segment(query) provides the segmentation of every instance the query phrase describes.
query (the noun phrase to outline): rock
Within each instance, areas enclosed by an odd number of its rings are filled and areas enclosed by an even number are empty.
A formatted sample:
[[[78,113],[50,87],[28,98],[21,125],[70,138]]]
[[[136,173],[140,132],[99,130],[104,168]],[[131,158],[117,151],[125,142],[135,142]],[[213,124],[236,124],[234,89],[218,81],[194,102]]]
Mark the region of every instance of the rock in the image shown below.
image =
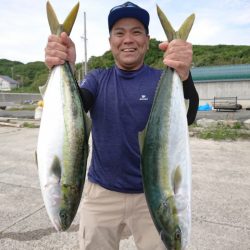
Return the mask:
[[[217,121],[219,126],[220,125],[226,126],[232,128],[236,127],[236,125],[240,123],[241,125],[241,122],[236,120],[219,120]]]
[[[203,118],[198,120],[197,119],[196,123],[198,126],[205,127],[205,128],[210,127],[216,127],[218,123],[218,122],[212,119]]]
[[[246,129],[250,129],[250,119],[246,120],[243,122],[243,124]]]

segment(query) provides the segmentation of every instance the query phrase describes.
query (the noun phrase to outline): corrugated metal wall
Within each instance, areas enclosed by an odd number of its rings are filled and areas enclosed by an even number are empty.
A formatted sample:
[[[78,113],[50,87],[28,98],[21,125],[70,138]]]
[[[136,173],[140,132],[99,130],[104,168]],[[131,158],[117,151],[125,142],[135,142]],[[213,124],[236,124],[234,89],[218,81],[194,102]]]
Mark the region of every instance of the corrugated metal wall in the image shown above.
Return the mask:
[[[239,65],[232,65],[212,66],[202,67],[192,68],[191,71],[193,78],[195,82],[203,82],[210,81],[208,82],[215,81],[224,81],[245,80],[250,80],[250,64],[243,64]]]

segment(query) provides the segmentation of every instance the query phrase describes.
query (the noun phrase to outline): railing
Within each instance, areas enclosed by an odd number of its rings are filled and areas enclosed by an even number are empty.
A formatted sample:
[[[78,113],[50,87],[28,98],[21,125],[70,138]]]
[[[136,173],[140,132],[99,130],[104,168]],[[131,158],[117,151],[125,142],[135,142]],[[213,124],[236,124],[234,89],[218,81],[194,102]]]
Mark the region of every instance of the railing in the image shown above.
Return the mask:
[[[234,111],[238,110],[242,108],[242,105],[238,104],[237,101],[237,97],[214,97],[213,108],[217,110],[218,111],[224,110],[230,111]]]

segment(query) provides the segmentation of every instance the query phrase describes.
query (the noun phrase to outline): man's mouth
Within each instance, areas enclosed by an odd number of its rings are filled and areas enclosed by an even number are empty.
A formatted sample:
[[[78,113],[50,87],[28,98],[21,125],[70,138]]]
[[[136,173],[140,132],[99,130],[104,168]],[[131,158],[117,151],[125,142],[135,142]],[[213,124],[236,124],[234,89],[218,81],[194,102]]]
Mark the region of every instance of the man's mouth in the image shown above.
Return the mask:
[[[122,49],[123,52],[133,52],[137,50],[133,48],[125,48],[127,49]]]

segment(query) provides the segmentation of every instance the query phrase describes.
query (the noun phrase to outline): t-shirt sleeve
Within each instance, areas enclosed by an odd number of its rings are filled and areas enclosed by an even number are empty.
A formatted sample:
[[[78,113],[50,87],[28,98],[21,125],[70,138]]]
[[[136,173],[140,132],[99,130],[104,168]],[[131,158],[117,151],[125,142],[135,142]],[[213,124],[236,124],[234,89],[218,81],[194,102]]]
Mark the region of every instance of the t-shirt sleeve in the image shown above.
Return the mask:
[[[93,71],[89,73],[88,73],[80,84],[80,92],[82,99],[83,105],[85,112],[88,112],[90,110],[94,103],[95,98],[97,94],[98,90],[97,71]]]

